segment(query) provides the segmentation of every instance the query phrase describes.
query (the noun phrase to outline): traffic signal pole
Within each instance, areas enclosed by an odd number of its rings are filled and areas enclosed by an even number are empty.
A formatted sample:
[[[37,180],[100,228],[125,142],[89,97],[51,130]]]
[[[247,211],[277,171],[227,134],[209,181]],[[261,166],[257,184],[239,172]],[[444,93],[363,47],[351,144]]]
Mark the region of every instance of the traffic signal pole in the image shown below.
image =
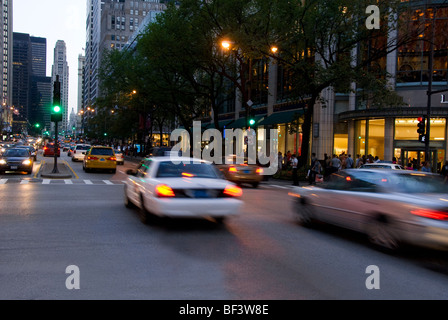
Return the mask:
[[[54,166],[52,172],[53,173],[59,173],[59,171],[57,165],[57,160],[59,147],[58,136],[58,122],[62,120],[62,112],[60,102],[60,88],[59,75],[56,75],[56,79],[54,83],[53,98],[53,104],[52,108],[51,119],[55,124],[55,131],[54,154]]]
[[[52,172],[53,173],[59,173],[59,171],[57,165],[57,158],[59,145],[58,140],[58,123],[56,120],[55,125],[55,135],[54,152],[54,166]]]

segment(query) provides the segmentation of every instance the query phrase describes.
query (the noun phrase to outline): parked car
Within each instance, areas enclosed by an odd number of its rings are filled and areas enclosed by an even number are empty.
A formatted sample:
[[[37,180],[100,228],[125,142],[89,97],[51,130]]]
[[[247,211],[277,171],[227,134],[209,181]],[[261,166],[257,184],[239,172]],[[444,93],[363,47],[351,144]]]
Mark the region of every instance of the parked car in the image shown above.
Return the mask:
[[[127,170],[128,176],[124,188],[124,198],[126,207],[137,206],[140,210],[140,216],[143,223],[148,223],[153,216],[164,216],[174,218],[213,218],[220,223],[227,217],[239,214],[239,210],[243,203],[239,198],[242,194],[242,189],[233,183],[223,179],[212,163],[197,159],[193,163],[192,158],[155,157],[146,159],[142,165],[136,170]]]
[[[328,181],[315,186],[297,187],[289,194],[294,197],[294,215],[303,225],[309,225],[315,221],[319,221],[350,229],[366,234],[371,242],[377,246],[391,250],[399,248],[403,244],[408,244],[442,250],[448,250],[448,186],[440,175],[402,170],[376,169],[359,169],[355,170],[344,170],[330,176]]]
[[[33,157],[28,149],[24,148],[9,148],[4,151],[0,158],[0,174],[9,171],[22,172],[26,172],[27,174],[31,174],[33,169]]]
[[[248,164],[248,160],[242,157],[240,158],[235,155],[229,155],[231,156],[224,157],[221,164],[216,164],[216,167],[220,170],[227,180],[231,181],[237,184],[241,184],[246,183],[251,185],[256,188],[263,179],[263,168],[255,164]]]
[[[86,153],[91,147],[91,145],[87,144],[77,144],[74,149],[72,155],[72,160],[73,162],[78,161],[83,161]]]
[[[358,168],[367,169],[385,169],[400,170],[404,170],[406,169],[402,166],[398,164],[388,163],[367,163],[362,165]]]
[[[18,148],[23,148],[29,150],[31,155],[32,156],[34,161],[37,161],[37,148],[36,150],[33,146],[27,145],[29,146],[18,146]]]
[[[114,151],[112,147],[102,146],[92,146],[86,153],[83,162],[83,170],[87,172],[94,170],[108,170],[114,173],[116,172],[116,157]]]
[[[124,155],[122,151],[117,149],[114,149],[114,152],[117,160],[115,161],[117,161],[117,165],[123,165],[124,163]]]
[[[43,151],[43,156],[45,157],[50,156],[54,156],[55,154],[55,147],[54,143],[48,143],[44,146]],[[58,157],[60,157],[60,148],[58,145],[57,156]]]

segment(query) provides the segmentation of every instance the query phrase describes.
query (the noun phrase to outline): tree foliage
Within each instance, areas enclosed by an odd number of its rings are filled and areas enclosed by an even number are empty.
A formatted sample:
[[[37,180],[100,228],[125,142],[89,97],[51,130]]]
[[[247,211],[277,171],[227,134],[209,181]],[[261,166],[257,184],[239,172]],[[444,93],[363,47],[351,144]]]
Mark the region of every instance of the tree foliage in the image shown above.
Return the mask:
[[[307,162],[313,111],[316,104],[322,100],[321,91],[331,86],[338,92],[356,92],[369,108],[401,105],[400,99],[388,84],[390,76],[384,66],[378,63],[400,46],[415,39],[415,34],[399,31],[399,19],[407,8],[398,0],[380,0],[373,2],[380,10],[380,29],[368,29],[365,23],[370,14],[366,9],[372,2],[367,0],[282,0],[182,0],[178,6],[172,4],[151,24],[147,27],[138,39],[135,50],[112,50],[103,56],[101,78],[103,86],[104,99],[96,103],[105,109],[111,106],[118,107],[115,119],[125,119],[124,126],[114,122],[115,133],[121,136],[135,134],[139,117],[150,117],[153,125],[177,120],[178,124],[190,131],[194,119],[209,118],[211,113],[220,114],[222,104],[235,88],[241,93],[242,105],[247,108],[248,93],[250,88],[251,61],[264,58],[272,59],[290,71],[292,87],[291,100],[306,102],[305,118],[302,125],[303,139],[301,163]],[[231,41],[231,50],[225,52],[219,44],[225,39]],[[275,54],[269,50],[274,44],[279,49]],[[138,91],[136,95],[129,94],[134,90]],[[214,117],[218,129],[218,117]]]

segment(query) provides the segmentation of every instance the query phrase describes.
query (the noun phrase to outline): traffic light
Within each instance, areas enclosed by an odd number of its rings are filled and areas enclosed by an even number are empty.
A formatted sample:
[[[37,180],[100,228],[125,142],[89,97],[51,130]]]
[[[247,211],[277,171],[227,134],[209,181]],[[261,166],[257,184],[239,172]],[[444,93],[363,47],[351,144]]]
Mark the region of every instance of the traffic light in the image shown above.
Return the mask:
[[[250,118],[249,121],[249,125],[252,126],[255,124],[255,119],[254,118]]]
[[[419,135],[419,141],[425,141],[425,125],[425,118],[423,117],[419,117],[417,126],[418,126],[417,132]]]
[[[62,121],[62,112],[60,94],[60,83],[58,77],[54,83],[53,99],[53,103],[51,113],[51,121],[53,122],[57,122]]]

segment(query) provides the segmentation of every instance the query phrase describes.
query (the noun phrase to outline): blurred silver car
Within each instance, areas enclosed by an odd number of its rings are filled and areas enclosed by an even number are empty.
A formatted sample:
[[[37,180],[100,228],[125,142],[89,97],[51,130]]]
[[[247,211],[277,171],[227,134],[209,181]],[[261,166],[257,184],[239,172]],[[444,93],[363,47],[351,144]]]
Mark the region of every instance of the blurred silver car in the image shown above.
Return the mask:
[[[383,169],[400,170],[404,170],[406,169],[402,166],[398,164],[390,163],[384,163],[381,162],[377,163],[367,163],[360,166],[361,169]]]
[[[360,232],[366,234],[371,242],[377,246],[391,250],[399,248],[401,244],[407,244],[441,250],[448,251],[448,185],[441,176],[435,174],[401,170],[379,169],[358,169],[356,170],[345,170],[331,175],[328,181],[316,186],[296,187],[289,194],[295,198],[293,209],[295,217],[304,225],[309,225],[314,221],[320,221]]]

